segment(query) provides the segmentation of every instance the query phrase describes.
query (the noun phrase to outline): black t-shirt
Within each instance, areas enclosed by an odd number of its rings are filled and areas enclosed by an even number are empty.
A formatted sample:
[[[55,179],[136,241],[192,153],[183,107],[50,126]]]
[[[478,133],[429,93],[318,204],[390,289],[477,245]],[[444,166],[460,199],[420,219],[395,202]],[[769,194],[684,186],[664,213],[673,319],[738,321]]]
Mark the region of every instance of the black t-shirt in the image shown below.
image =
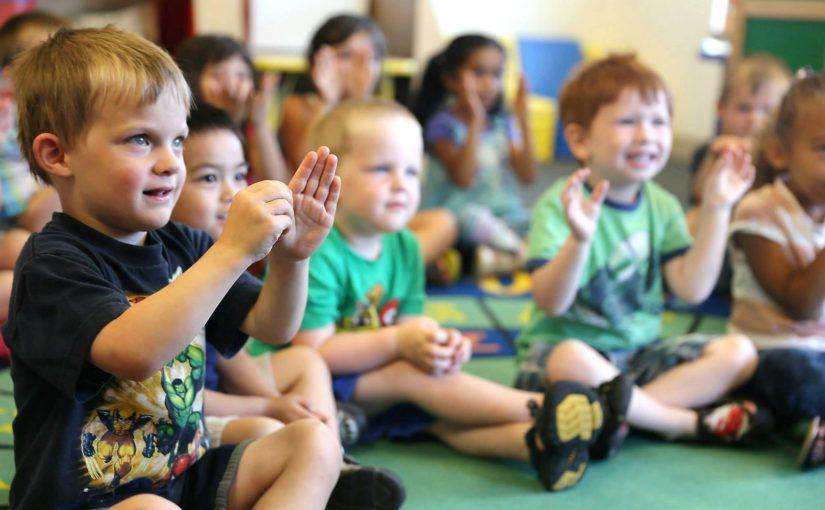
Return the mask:
[[[90,346],[102,328],[134,304],[167,285],[196,262],[213,243],[205,233],[172,223],[147,235],[144,247],[121,243],[59,212],[40,234],[34,234],[24,248],[16,266],[8,321],[2,331],[11,351],[15,401],[19,412],[14,421],[16,474],[10,490],[13,508],[41,509],[107,506],[136,491],[165,494],[180,483],[171,483],[204,454],[208,441],[202,417],[205,339],[226,356],[234,355],[247,338],[238,330],[261,290],[261,282],[246,273],[235,283],[197,337],[158,373],[143,381],[120,380],[89,363]]]

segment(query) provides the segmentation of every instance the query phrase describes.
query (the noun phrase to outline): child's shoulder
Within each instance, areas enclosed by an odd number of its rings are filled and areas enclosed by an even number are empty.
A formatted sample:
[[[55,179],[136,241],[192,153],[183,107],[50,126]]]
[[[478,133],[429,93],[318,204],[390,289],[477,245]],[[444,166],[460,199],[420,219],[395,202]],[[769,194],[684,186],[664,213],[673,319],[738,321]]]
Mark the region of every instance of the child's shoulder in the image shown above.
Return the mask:
[[[776,181],[762,186],[747,193],[736,207],[733,214],[733,221],[739,221],[747,219],[770,218],[775,217],[774,213],[780,209],[792,212],[799,209],[798,203],[782,181]]]
[[[652,207],[658,212],[677,212],[684,214],[682,207],[678,198],[672,193],[654,181],[650,180],[643,183],[641,191],[644,199],[650,201]]]

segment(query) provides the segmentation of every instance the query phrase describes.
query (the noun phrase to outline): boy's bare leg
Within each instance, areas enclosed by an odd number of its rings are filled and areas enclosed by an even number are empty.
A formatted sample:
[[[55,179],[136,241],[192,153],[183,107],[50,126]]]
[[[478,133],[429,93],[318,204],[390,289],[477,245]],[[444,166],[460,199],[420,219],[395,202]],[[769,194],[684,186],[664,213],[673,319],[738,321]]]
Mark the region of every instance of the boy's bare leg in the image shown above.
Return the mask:
[[[595,388],[619,375],[619,370],[594,349],[588,345],[576,340],[568,340],[555,346],[547,361],[547,370],[548,378],[551,382],[570,380]],[[632,426],[658,433],[668,438],[691,436],[696,433],[698,414],[692,410],[663,404],[652,398],[642,389],[635,387],[628,411],[628,421]]]
[[[312,405],[314,409],[324,414],[328,417],[326,424],[333,432],[337,438],[339,433],[336,418],[336,405],[332,390],[331,378],[328,367],[316,350],[302,345],[294,345],[270,355],[270,363],[277,390],[284,394],[293,394],[302,397]]]
[[[407,227],[412,231],[419,242],[420,248],[424,262],[428,264],[436,261],[438,257],[454,245],[458,235],[458,225],[452,214],[445,209],[433,209],[419,212],[409,221]]]
[[[529,422],[521,422],[483,427],[474,427],[458,426],[442,421],[438,421],[430,428],[430,432],[454,449],[464,453],[476,456],[518,460],[528,462],[529,456],[525,441],[525,436],[528,430],[533,424]]]
[[[148,494],[140,494],[129,498],[111,507],[110,510],[180,510],[179,506],[159,496]]]
[[[543,401],[543,394],[513,389],[472,375],[460,373],[438,376],[428,375],[406,361],[398,361],[363,375],[359,380],[355,392],[355,402],[364,408],[368,414],[375,414],[399,402],[412,402],[432,415],[458,426],[468,426],[477,427],[524,422],[530,423],[532,419],[527,406],[528,401],[535,400],[540,406]]]
[[[339,476],[342,460],[340,446],[328,428],[316,420],[307,419],[294,422],[274,433],[255,441],[248,446],[242,455],[235,480],[230,490],[228,508],[232,510],[251,509],[323,509]]]
[[[262,416],[247,416],[245,417],[237,417],[228,422],[221,433],[221,445],[227,445],[238,444],[243,441],[249,439],[258,439],[266,436],[284,427],[284,424],[277,420]]]
[[[749,339],[741,335],[727,335],[718,338],[706,345],[700,357],[695,360],[681,364],[663,374],[644,386],[644,392],[657,401],[667,405],[694,408],[711,404],[748,380],[755,372],[758,362],[758,354]]]

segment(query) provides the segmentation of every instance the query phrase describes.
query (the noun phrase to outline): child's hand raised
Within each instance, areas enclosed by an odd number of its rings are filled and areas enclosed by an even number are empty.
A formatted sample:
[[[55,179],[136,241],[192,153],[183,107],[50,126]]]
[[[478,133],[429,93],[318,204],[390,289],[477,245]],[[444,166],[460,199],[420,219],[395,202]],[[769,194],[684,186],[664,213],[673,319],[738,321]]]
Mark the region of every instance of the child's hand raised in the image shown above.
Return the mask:
[[[397,325],[397,336],[398,340],[397,351],[400,357],[407,360],[424,372],[433,375],[440,375],[447,372],[452,364],[452,359],[455,348],[449,345],[450,336],[448,332],[444,330],[433,320],[427,317],[417,317]]]
[[[340,177],[336,176],[337,156],[330,154],[328,147],[320,147],[317,152],[309,152],[306,156],[289,183],[294,211],[294,226],[283,234],[272,252],[296,260],[306,259],[320,246],[332,226],[341,186]]]
[[[230,208],[226,223],[215,245],[223,247],[233,252],[233,256],[246,261],[248,265],[265,257],[282,235],[292,227],[294,221],[293,214],[293,194],[288,186],[278,181],[261,181],[251,185],[234,196]]]
[[[564,214],[573,236],[580,242],[588,242],[592,237],[598,224],[600,209],[609,188],[609,181],[603,180],[598,184],[589,197],[585,197],[582,192],[583,184],[590,173],[589,168],[582,168],[573,173],[568,179],[561,194],[561,198]]]
[[[714,207],[729,207],[733,205],[750,189],[755,177],[755,170],[752,164],[750,155],[747,151],[740,149],[738,150],[726,150],[715,161],[705,185],[702,196],[702,204]]]
[[[471,71],[467,70],[462,73],[459,77],[460,83],[459,93],[460,109],[465,112],[471,122],[476,123],[481,123],[486,120],[486,111],[478,93],[476,80]]]
[[[514,114],[520,119],[526,121],[528,114],[528,108],[529,86],[525,75],[523,73],[520,75],[519,84],[513,107]]]
[[[333,47],[326,45],[320,48],[313,57],[311,72],[311,78],[321,97],[325,103],[333,105],[338,103],[343,96],[345,84],[341,82],[338,70],[337,56]]]

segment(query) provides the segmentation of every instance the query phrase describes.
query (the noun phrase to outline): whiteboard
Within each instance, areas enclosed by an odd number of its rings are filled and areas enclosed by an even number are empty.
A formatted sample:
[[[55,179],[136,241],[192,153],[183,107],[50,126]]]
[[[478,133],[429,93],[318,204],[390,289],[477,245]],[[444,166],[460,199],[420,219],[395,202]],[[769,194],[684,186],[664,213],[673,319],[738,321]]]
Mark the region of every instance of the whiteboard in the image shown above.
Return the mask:
[[[249,0],[249,47],[252,54],[272,53],[292,55],[304,53],[315,30],[328,18],[335,14],[350,13],[364,15],[368,13],[369,0]]]

